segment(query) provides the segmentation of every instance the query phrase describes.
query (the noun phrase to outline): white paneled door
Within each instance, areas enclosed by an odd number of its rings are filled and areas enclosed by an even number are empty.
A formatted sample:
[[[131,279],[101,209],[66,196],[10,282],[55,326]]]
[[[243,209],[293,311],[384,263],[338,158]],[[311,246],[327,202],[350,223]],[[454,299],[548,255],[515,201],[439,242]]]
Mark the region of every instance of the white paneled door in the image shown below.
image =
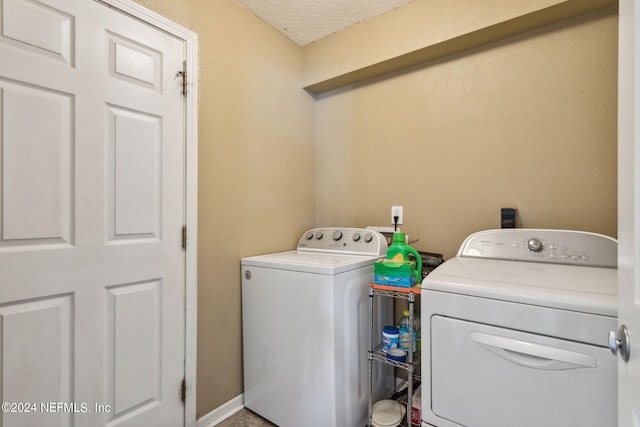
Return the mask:
[[[52,426],[184,426],[184,405],[181,398],[185,367],[185,253],[182,247],[182,228],[185,222],[185,104],[179,72],[183,69],[184,41],[92,0],[0,0],[0,394],[2,427]]]
[[[620,0],[619,5],[618,134],[618,205],[619,277],[619,328],[616,334],[620,345],[618,363],[618,394],[619,402],[618,425],[622,427],[640,427],[640,0]],[[631,348],[625,358],[625,348]]]

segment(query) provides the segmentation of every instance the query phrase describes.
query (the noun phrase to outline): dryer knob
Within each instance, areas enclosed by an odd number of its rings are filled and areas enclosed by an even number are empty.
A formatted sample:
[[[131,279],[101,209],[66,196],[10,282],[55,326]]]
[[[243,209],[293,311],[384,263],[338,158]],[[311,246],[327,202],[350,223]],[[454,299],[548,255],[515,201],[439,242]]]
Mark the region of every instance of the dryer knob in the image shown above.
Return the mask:
[[[532,238],[527,241],[527,248],[531,251],[535,252],[539,252],[543,249],[543,245],[541,241],[536,238]]]
[[[342,238],[343,234],[341,231],[335,231],[332,236],[333,240],[336,241],[340,240]]]
[[[364,237],[364,241],[367,243],[370,243],[373,239],[373,235],[370,233],[366,233]]]

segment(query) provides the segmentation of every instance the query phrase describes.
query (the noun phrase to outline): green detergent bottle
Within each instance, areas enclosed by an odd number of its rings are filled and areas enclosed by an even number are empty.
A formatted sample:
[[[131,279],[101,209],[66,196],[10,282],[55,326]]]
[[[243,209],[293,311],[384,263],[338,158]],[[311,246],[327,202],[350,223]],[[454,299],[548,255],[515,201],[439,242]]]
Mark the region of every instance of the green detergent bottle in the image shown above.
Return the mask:
[[[416,269],[412,273],[416,279],[416,283],[421,283],[422,277],[422,262],[420,254],[412,247],[406,244],[406,238],[405,233],[399,232],[395,232],[393,235],[393,242],[389,247],[387,253],[387,259],[392,259],[400,253],[405,261],[411,261],[407,254],[411,254],[415,257]]]

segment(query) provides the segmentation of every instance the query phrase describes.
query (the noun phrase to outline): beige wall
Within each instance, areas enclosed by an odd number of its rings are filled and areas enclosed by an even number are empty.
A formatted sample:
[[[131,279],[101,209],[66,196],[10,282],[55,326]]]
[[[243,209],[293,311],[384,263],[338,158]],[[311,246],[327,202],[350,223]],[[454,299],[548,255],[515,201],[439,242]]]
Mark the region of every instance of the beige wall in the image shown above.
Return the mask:
[[[376,77],[411,66],[415,66],[452,53],[474,48],[518,34],[608,7],[617,6],[618,0],[446,0],[417,0],[331,35],[304,47],[304,87],[315,93],[324,92],[348,84],[360,82],[366,78]]]
[[[200,44],[198,364],[197,412],[200,417],[242,392],[240,285],[240,257],[292,248],[303,230],[318,225],[388,225],[390,205],[399,203],[405,207],[405,227],[418,249],[441,252],[449,259],[467,234],[480,229],[499,227],[499,207],[517,207],[519,226],[582,229],[616,236],[616,152],[617,12],[613,9],[578,18],[368,81],[312,97],[302,89],[304,51],[230,0],[135,0],[141,4],[197,32]],[[397,23],[381,21],[386,26],[397,27]],[[331,37],[350,37],[348,31]]]
[[[500,207],[517,207],[519,227],[580,229],[616,236],[616,214],[617,38],[617,9],[611,8],[418,66],[405,71],[324,94],[317,99],[317,225],[345,224],[350,226],[389,225],[391,205],[404,205],[405,230],[419,249],[453,256],[465,236],[480,229],[499,228]]]
[[[302,90],[302,53],[299,47],[230,0],[136,0],[137,2],[198,33],[200,70],[199,93],[199,205],[197,415],[201,416],[242,393],[242,377],[240,257],[289,249],[295,246],[301,233],[314,225],[315,182],[314,99]]]

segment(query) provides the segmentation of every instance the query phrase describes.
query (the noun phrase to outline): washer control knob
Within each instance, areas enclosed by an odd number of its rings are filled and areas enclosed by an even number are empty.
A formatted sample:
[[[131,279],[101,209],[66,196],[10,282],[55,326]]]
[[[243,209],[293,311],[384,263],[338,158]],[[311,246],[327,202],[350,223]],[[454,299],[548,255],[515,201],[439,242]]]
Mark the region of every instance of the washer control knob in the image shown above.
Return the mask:
[[[373,235],[371,233],[367,233],[366,235],[365,233],[364,239],[366,243],[368,243],[372,241],[373,239]]]
[[[322,239],[323,235],[324,234],[320,231],[319,231],[317,232],[316,232],[315,236],[317,240],[318,240]]]
[[[353,239],[355,242],[359,241],[361,237],[360,233],[355,233],[354,232]]]
[[[332,236],[333,240],[336,241],[340,240],[342,238],[343,234],[341,231],[334,231],[333,235]]]
[[[307,232],[305,236],[307,240],[311,240],[313,237],[313,233],[311,232]]]
[[[543,249],[543,245],[539,238],[532,238],[527,241],[527,248],[531,251],[535,252],[539,252]]]

